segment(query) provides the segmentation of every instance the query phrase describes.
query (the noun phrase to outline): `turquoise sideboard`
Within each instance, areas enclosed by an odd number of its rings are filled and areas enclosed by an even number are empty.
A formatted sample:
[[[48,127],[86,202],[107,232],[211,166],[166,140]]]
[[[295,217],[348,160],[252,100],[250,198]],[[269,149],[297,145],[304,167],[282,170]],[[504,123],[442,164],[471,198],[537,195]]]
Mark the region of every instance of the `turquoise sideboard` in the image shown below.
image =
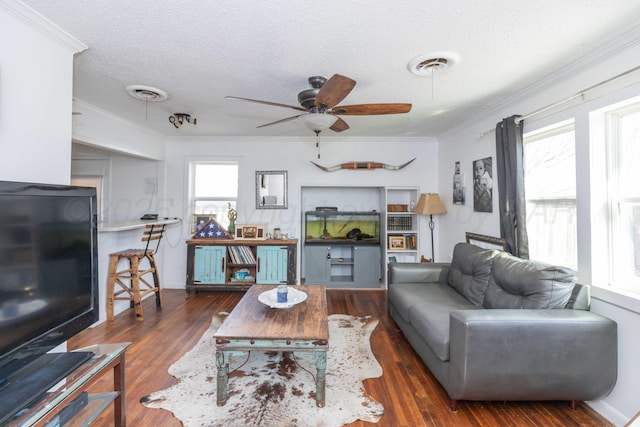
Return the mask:
[[[297,240],[293,239],[282,240],[266,239],[193,239],[187,241],[187,264],[186,289],[188,293],[203,290],[246,290],[253,284],[278,284],[282,283],[296,285],[296,268]]]

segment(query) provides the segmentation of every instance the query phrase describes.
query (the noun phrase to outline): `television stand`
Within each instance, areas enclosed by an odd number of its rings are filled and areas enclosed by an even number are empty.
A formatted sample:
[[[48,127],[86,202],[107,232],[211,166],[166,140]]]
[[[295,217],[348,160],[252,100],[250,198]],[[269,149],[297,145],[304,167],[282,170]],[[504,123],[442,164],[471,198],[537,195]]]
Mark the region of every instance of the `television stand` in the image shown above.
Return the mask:
[[[86,392],[89,386],[113,369],[113,389],[107,392],[89,395],[87,404],[75,416],[79,419],[86,420],[87,424],[97,418],[99,414],[113,402],[114,406],[114,426],[122,427],[126,426],[125,395],[125,350],[131,343],[118,343],[116,344],[100,344],[76,350],[79,352],[91,352],[95,355],[68,374],[61,385],[35,401],[18,413],[19,415],[9,421],[8,426],[43,426],[53,420],[57,420],[63,410],[69,406],[73,407],[74,400]]]
[[[0,424],[9,420],[22,409],[43,398],[49,389],[53,387],[94,356],[93,352],[64,352],[62,353],[48,353],[38,357],[7,377],[6,382],[0,389],[0,401],[4,402],[0,409]]]

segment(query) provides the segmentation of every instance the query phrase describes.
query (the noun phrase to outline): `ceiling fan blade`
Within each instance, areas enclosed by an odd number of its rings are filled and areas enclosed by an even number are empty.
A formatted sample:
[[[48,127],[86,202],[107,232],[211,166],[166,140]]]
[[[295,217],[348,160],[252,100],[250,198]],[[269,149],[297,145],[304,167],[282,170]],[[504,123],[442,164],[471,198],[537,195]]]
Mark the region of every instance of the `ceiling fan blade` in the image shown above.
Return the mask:
[[[356,81],[347,77],[337,74],[335,74],[323,84],[315,98],[315,107],[331,108],[343,100],[351,91],[355,87]]]
[[[258,126],[257,127],[257,128],[261,128],[277,124],[293,120],[303,115],[304,114],[299,114],[301,115],[298,115],[290,117],[276,121]]]
[[[364,104],[340,106],[336,107],[330,111],[332,114],[351,115],[374,115],[397,114],[406,113],[410,111],[412,107],[412,104],[400,103],[383,103],[379,104]]]
[[[332,130],[336,132],[341,132],[346,130],[350,128],[348,124],[342,119],[338,117],[338,120],[329,128]]]
[[[252,102],[257,103],[268,105],[281,107],[295,109],[295,110],[307,112],[307,109],[306,109],[302,107],[284,104],[267,101],[252,99],[240,97],[232,96],[225,96],[225,98],[236,99]]]

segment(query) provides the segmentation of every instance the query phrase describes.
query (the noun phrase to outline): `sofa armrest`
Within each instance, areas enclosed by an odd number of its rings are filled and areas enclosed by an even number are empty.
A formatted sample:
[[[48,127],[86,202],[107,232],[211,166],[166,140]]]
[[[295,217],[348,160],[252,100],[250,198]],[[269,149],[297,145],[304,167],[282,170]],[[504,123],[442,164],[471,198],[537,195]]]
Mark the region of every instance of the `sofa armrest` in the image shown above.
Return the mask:
[[[610,319],[588,311],[564,309],[541,310],[490,309],[486,310],[458,310],[450,313],[450,345],[449,392],[452,399],[474,400],[478,398],[490,400],[591,400],[603,397],[613,389],[617,376],[617,324]]]
[[[451,263],[388,263],[388,284],[414,283],[447,283]]]

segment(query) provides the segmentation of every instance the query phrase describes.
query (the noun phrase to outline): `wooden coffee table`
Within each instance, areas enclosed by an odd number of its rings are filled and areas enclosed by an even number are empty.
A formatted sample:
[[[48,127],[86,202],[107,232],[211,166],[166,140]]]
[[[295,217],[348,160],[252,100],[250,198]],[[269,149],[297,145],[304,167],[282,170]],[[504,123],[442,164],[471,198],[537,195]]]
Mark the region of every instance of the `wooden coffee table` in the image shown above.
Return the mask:
[[[307,300],[288,308],[271,308],[258,300],[259,294],[277,287],[269,285],[253,285],[246,293],[238,304],[232,311],[214,335],[216,342],[217,388],[217,405],[222,406],[226,403],[228,396],[229,358],[230,354],[245,354],[251,351],[266,351],[315,352],[316,366],[316,403],[318,407],[325,407],[325,386],[326,354],[329,347],[328,343],[329,335],[325,285],[296,286],[292,287],[308,294]]]

